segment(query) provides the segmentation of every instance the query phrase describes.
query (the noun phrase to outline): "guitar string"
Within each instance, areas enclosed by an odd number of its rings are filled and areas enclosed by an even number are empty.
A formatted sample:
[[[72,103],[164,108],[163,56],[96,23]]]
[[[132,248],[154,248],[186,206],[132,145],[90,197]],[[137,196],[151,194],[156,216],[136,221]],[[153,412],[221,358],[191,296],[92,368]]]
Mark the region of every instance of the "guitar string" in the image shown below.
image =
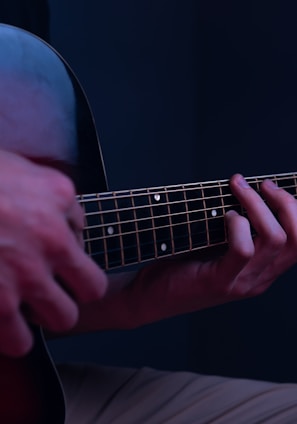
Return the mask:
[[[173,223],[171,224],[154,226],[147,228],[142,228],[138,229],[138,233],[148,232],[151,231],[156,231],[164,229],[171,227],[183,226],[205,222],[208,220],[204,217],[203,219],[189,220]],[[126,232],[121,231],[114,234],[109,234],[98,237],[94,237],[86,238],[84,242],[90,242],[99,240],[116,238],[122,236],[134,234],[137,232],[135,231],[124,231]],[[84,230],[93,230],[102,229],[108,227],[109,229],[110,224],[104,226],[100,225],[89,227],[85,227]],[[218,215],[215,217],[207,218],[213,222],[218,220],[224,218],[224,215]],[[127,223],[127,221],[122,221],[120,225],[127,225]],[[184,212],[178,215],[188,215]],[[134,224],[134,221],[130,221],[128,224]],[[229,208],[226,205],[225,208]],[[159,220],[159,218],[154,218]],[[114,224],[115,226],[119,224]],[[139,220],[136,221],[139,223]],[[195,211],[192,212],[195,213]]]
[[[138,188],[133,190],[131,192],[142,194],[141,192],[148,191],[153,194],[159,190],[166,188],[168,192],[178,190],[182,187],[186,187],[186,190],[190,190],[201,187],[206,188],[218,188],[221,186],[225,187],[229,187],[230,180],[226,179],[224,180],[213,181],[194,183],[180,184],[165,186],[158,186],[150,188]],[[268,175],[257,177],[250,177],[244,178],[251,184],[256,184],[260,183],[266,179],[271,179],[277,182],[289,179],[294,179],[297,177],[297,173],[287,173],[283,174],[273,175]],[[129,192],[132,190],[121,190],[117,191],[107,192],[100,193],[100,195],[111,194],[122,194],[126,197],[125,193]],[[99,193],[93,193],[94,196]],[[81,196],[90,196],[88,194]]]
[[[117,208],[105,210],[100,210],[100,214],[111,214],[120,212],[130,212],[135,210],[148,209],[152,207],[156,208],[164,206],[174,206],[180,204],[184,205],[185,203],[202,202],[202,198],[193,198],[185,200],[180,200],[165,202],[157,203],[150,205],[140,205],[133,207],[129,207]],[[118,197],[103,198],[99,198],[85,200],[84,198],[78,199],[78,202],[84,206],[91,202],[98,204],[98,202],[111,201],[118,200]],[[235,196],[231,193],[221,195],[217,196],[207,196],[203,199],[207,201],[213,200],[217,200],[222,201],[229,197],[233,197]],[[95,215],[99,215],[97,210],[95,211],[86,211],[85,216],[88,217]],[[280,187],[286,190],[294,188],[296,192],[296,185],[288,185]],[[197,209],[196,212],[204,212],[205,208]],[[124,198],[129,199],[134,198],[128,195]],[[217,207],[214,205],[208,209],[214,209]],[[147,195],[142,195],[143,197],[147,197]],[[178,192],[182,194],[182,191]]]
[[[205,245],[204,239],[200,236],[206,234],[206,231],[199,231],[193,231],[192,234],[186,232],[184,233],[188,235],[175,235],[174,240],[175,244],[179,240],[183,239],[187,239],[187,243],[183,245],[179,245],[179,249],[184,245],[186,250],[189,250],[190,240],[197,246],[197,241],[193,242],[194,237],[199,237],[199,246]],[[85,240],[87,242],[91,242],[91,243],[103,241],[104,240],[111,241],[111,239],[119,239],[119,237],[129,236],[134,235],[136,236],[136,232],[129,232],[127,233],[118,234],[114,236],[104,237],[99,237]],[[211,242],[206,245],[211,246],[218,243],[218,239],[214,237],[218,228],[222,228],[222,226],[218,226],[217,229],[213,228],[209,230],[210,238]],[[158,246],[161,246],[162,243],[171,241],[171,237],[168,236],[165,238],[158,237]],[[156,243],[154,241],[144,242],[142,240],[141,247],[150,246],[156,246]],[[92,252],[92,247],[88,250],[95,255],[99,255],[105,252],[105,250],[100,250],[96,252]],[[130,242],[128,248],[137,248],[139,244]],[[137,232],[139,233],[151,233],[153,229],[147,229]],[[110,249],[110,253],[118,251],[122,251],[120,247]],[[225,233],[223,242],[227,242]],[[176,224],[176,226],[180,226],[182,224]],[[193,221],[194,225],[197,222]],[[221,220],[224,218],[221,216]],[[163,228],[169,228],[167,226]],[[162,227],[158,228],[162,229]],[[221,237],[220,242],[221,244]]]
[[[218,229],[225,228],[220,225],[219,224],[216,228],[212,227],[208,232],[210,235],[210,242],[206,244],[203,238],[201,238],[201,235],[205,236],[207,230],[201,231],[193,231],[190,235],[187,231],[184,233],[188,235],[176,236],[175,234],[174,241],[175,243],[182,239],[187,239],[187,242],[182,245],[179,245],[179,249],[178,254],[181,248],[183,252],[189,251],[189,247],[194,237],[201,239],[197,246],[197,241],[195,241],[195,245],[192,250],[196,250],[200,248],[218,245],[223,244],[227,242],[227,235],[225,231],[223,241],[221,236],[218,240],[216,233]],[[132,235],[136,235],[135,230],[130,232],[120,232],[114,235],[99,237],[90,238],[86,239],[86,243],[89,242],[93,243],[97,241],[105,240],[109,240],[113,238],[117,238]],[[138,231],[138,234],[157,230],[168,229],[168,226],[159,226],[154,229],[150,228],[146,229],[142,229]],[[171,237],[162,238],[158,237],[158,244],[160,247],[162,243],[171,241]],[[223,218],[224,220],[224,215],[220,215],[212,218],[212,223],[219,220],[221,225]],[[101,255],[105,250],[93,252],[91,247],[88,252],[93,256]],[[141,242],[142,247],[157,245],[155,242],[149,241],[151,242]],[[173,226],[178,227],[188,225],[189,223],[188,221],[173,224]],[[124,250],[121,248],[108,249],[110,254]],[[130,243],[128,248],[136,249],[140,245]],[[194,221],[190,221],[190,224],[196,224],[205,220]],[[164,256],[165,254],[163,251],[162,254],[157,256]],[[140,261],[135,259],[135,263],[138,263]],[[216,238],[213,238],[215,234]]]
[[[103,224],[97,225],[86,225],[84,229],[87,230],[94,230],[98,228],[109,227],[120,225],[124,225],[135,224],[135,222],[140,223],[154,219],[166,219],[170,217],[187,216],[191,214],[197,214],[212,211],[216,211],[216,215],[217,214],[224,209],[243,209],[239,203],[233,204],[225,204],[217,206],[214,206],[202,209],[197,209],[186,211],[177,212],[170,214],[164,214],[162,215],[145,217],[131,220],[120,220],[111,222],[107,222]],[[223,216],[224,215],[218,215],[214,216],[210,216],[207,218],[183,221],[172,224],[173,225],[182,225],[191,224],[197,222],[206,222],[206,220],[214,220]],[[124,212],[129,212],[135,210],[132,208],[121,209]],[[156,226],[155,229],[159,229],[169,227],[169,225]],[[164,203],[157,206],[165,206],[168,204]],[[174,204],[185,204],[181,201]],[[141,231],[146,230],[150,230],[150,228],[138,230]],[[102,213],[96,212],[95,215],[97,216]],[[230,197],[233,195],[227,195],[223,197]],[[105,236],[110,237],[114,235],[107,235]],[[121,234],[123,235],[128,233],[126,232]],[[110,211],[106,213],[114,213]],[[117,233],[118,236],[122,233]],[[90,239],[85,240],[90,242]],[[285,188],[290,188],[289,186]],[[240,212],[244,212],[243,210]]]
[[[107,270],[110,270],[121,267],[134,265],[150,261],[156,259],[166,258],[171,257],[175,255],[180,255],[191,252],[202,250],[209,247],[213,248],[219,246],[226,245],[227,241],[220,241],[209,246],[202,245],[193,247],[191,250],[187,246],[184,248],[175,252],[174,255],[172,252],[159,254],[157,256],[151,255],[143,255],[140,260],[136,255],[126,258],[124,262],[115,259],[111,259],[109,256],[108,262],[104,263],[104,262],[98,264]],[[102,253],[89,253],[90,257],[98,261],[98,256],[102,255]]]
[[[207,208],[201,209],[194,209],[187,212],[186,210],[169,214],[150,215],[150,216],[136,218],[116,221],[106,222],[103,224],[97,225],[88,225],[83,229],[95,229],[101,227],[108,227],[117,225],[134,224],[135,222],[140,223],[147,221],[151,221],[153,219],[165,219],[171,217],[176,217],[193,213],[202,213],[215,210],[217,211],[224,208],[232,208],[232,207],[236,208],[240,207],[240,203],[236,204],[226,204],[222,206],[215,206]],[[134,210],[133,208],[122,209],[121,213],[122,212],[130,212]],[[93,216],[97,216],[101,213],[97,212]],[[87,218],[91,216],[86,214]],[[161,206],[165,206],[168,204],[164,204]],[[143,209],[151,209],[148,207]],[[184,202],[179,202],[180,205]],[[110,212],[111,215],[115,212]]]
[[[77,198],[80,202],[89,203],[95,202],[99,200],[111,200],[116,197],[118,200],[131,198],[133,195],[134,198],[141,197],[145,197],[148,195],[152,195],[159,194],[166,189],[169,194],[173,194],[185,191],[186,192],[204,189],[206,190],[211,189],[229,188],[229,180],[222,180],[217,182],[197,183],[191,183],[183,185],[175,185],[164,187],[165,186],[156,187],[148,189],[138,189],[132,190],[132,196],[131,195],[131,190],[124,190],[112,192],[100,193],[96,193],[84,195],[78,195]],[[258,177],[247,177],[246,180],[248,180],[250,184],[254,184],[259,185],[266,178],[270,178],[276,183],[290,179],[294,179],[296,180],[297,174],[280,174],[277,176],[270,175]],[[296,188],[296,183],[290,187]]]
[[[178,250],[175,251],[176,254],[178,254],[196,250],[199,249],[221,245],[227,243],[227,239],[224,238],[224,240],[220,239],[214,239],[210,245],[201,242],[193,246],[191,250],[189,247],[189,243],[180,244]],[[150,247],[153,253],[149,255],[150,259],[155,258],[170,256],[172,256],[172,252],[171,250],[164,252],[159,250],[157,254],[155,254],[155,250],[152,247],[155,244],[152,242],[142,243],[142,248],[146,247]],[[139,260],[138,254],[131,255],[127,258],[119,258],[121,264],[130,263],[129,261],[132,260],[136,263],[142,262],[143,259]],[[119,261],[114,260],[110,259],[110,255],[121,252],[121,248],[118,247],[114,248],[109,248],[109,254],[108,265],[112,264],[113,261],[118,263]],[[92,251],[88,252],[91,257],[96,257],[104,255],[105,251],[103,250],[96,251]],[[136,244],[128,246],[135,251],[137,250],[137,245]],[[168,239],[164,239],[159,242],[164,242],[168,241]],[[181,236],[176,239],[182,239],[185,238]],[[147,254],[143,254],[143,256],[147,256]]]
[[[159,203],[159,202],[151,205],[145,204],[147,205],[141,205],[132,207],[128,207],[104,210],[100,210],[100,213],[105,214],[110,214],[120,212],[131,211],[143,209],[149,209],[151,206],[155,208],[163,206],[167,207],[167,206],[190,203],[193,202],[202,202],[202,198],[191,198],[193,199],[181,200],[171,201]],[[227,194],[218,196],[211,196],[205,197],[206,201],[212,200],[223,199],[229,197],[234,197],[232,193]],[[97,204],[98,202],[102,203],[102,201],[113,201],[113,198],[104,199],[96,198],[98,199],[91,200]],[[98,215],[98,210],[90,212],[91,211],[85,212],[85,216],[90,217],[88,216]],[[79,201],[83,206],[88,203],[83,200]],[[206,209],[196,210],[202,212]],[[286,187],[290,189],[290,186]],[[131,199],[134,197],[132,195]]]
[[[131,265],[139,263],[139,251],[136,259],[136,256],[131,256],[128,258],[121,258],[121,265],[115,260],[108,260],[107,266],[111,269],[117,267],[129,264]],[[179,254],[189,252],[189,241],[183,245],[179,245],[179,250],[175,253]],[[234,205],[226,205],[207,208],[205,210],[222,209],[230,207],[233,208],[242,207],[238,204]],[[226,233],[224,239],[225,240],[216,240],[212,239],[211,246],[216,246],[224,244],[227,242]],[[196,245],[190,250],[193,251],[198,250],[209,246],[204,243],[200,243],[200,245]],[[280,180],[287,180],[289,175],[289,179],[294,179],[296,182],[296,177],[291,174],[283,174],[283,176]],[[155,192],[149,192],[143,193],[143,189],[139,189],[139,193],[138,196],[144,196],[156,194]],[[231,194],[221,196],[211,196],[205,199],[209,200],[215,198],[230,197],[233,195]],[[222,221],[223,215],[218,216],[209,218],[213,222],[218,220]],[[162,254],[156,257],[163,257],[172,256],[171,252],[167,253],[162,251]],[[125,195],[123,196],[117,196],[117,198],[128,198],[135,197],[134,191],[131,197],[131,190],[130,192],[130,196]],[[189,225],[189,219],[187,221],[173,224],[177,226],[185,225]],[[281,188],[285,189],[294,188],[296,192],[296,185],[290,185],[288,186],[282,186]],[[176,192],[172,190],[172,193],[181,192],[185,192],[183,185],[183,190],[179,190],[181,186],[177,186]],[[153,206],[162,206],[172,204],[172,202],[167,202],[162,205],[160,204],[150,205]],[[101,254],[100,250],[99,252],[88,252],[93,256],[97,256]],[[179,236],[174,238],[176,242],[179,239],[183,239],[188,238],[185,236]],[[141,262],[147,261],[153,258],[151,254],[149,258],[141,258]],[[217,187],[211,186],[208,188],[219,188],[221,191],[222,185],[221,181]],[[203,188],[200,185],[199,187],[195,186],[190,188],[190,190],[195,190]],[[169,238],[163,239],[159,238],[158,243],[170,240]],[[260,182],[257,179],[249,183],[254,183],[258,186]],[[130,233],[119,233],[114,236],[124,236]],[[105,199],[96,198],[91,200],[92,201],[97,202]],[[120,249],[111,249],[110,253],[118,252]],[[148,242],[141,245],[147,246],[151,246],[153,244]],[[201,199],[189,199],[186,201],[201,201]],[[201,231],[197,234],[196,232],[195,236],[206,233]],[[143,229],[139,231],[151,231],[151,229]],[[185,215],[187,212],[182,212],[178,215]],[[197,220],[191,221],[192,224],[197,223]],[[127,224],[127,221],[122,221],[121,224]],[[154,229],[161,229],[165,226],[161,227],[157,227]],[[136,249],[136,245],[132,246],[128,246]],[[185,199],[184,201],[174,203],[185,203]],[[123,210],[123,211],[127,211],[127,208]],[[161,217],[159,217],[153,217],[157,219]],[[150,220],[153,218],[145,218]],[[207,221],[205,219],[199,221]],[[135,235],[135,231],[131,233],[133,234]],[[226,183],[225,187],[229,186]],[[135,208],[128,208],[132,210]],[[194,213],[196,211],[189,211]],[[119,222],[115,223],[119,225]],[[168,224],[166,227],[164,228],[168,228]],[[107,200],[113,200],[111,199],[106,199]],[[119,212],[118,208],[116,211]],[[106,225],[111,225],[110,223]],[[191,236],[189,234],[189,239]],[[146,206],[142,206],[145,208]]]

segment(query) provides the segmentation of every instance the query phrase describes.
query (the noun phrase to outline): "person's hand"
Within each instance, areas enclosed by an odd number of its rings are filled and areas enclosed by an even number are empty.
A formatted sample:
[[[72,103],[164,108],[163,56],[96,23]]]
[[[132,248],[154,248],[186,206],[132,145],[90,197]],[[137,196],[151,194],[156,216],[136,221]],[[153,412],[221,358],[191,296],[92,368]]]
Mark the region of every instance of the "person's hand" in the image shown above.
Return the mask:
[[[261,186],[261,193],[266,202],[252,189],[240,175],[235,175],[231,180],[231,189],[247,212],[249,220],[233,211],[226,213],[226,222],[228,230],[229,244],[227,252],[214,260],[200,261],[192,256],[158,261],[140,271],[132,283],[117,293],[106,297],[102,302],[100,309],[91,308],[84,311],[86,329],[92,315],[94,325],[101,325],[110,328],[131,328],[176,315],[207,308],[224,303],[261,294],[270,286],[275,279],[297,261],[297,201],[292,196],[269,181],[264,181]],[[252,237],[249,221],[256,232],[256,236]]]
[[[33,340],[28,322],[38,324],[52,332],[63,332],[74,326],[78,318],[78,303],[101,298],[105,292],[107,282],[105,274],[82,250],[82,231],[84,223],[83,212],[76,200],[74,188],[71,181],[61,173],[50,168],[37,165],[19,156],[0,150],[0,302],[0,353],[13,356],[23,355],[30,350]]]

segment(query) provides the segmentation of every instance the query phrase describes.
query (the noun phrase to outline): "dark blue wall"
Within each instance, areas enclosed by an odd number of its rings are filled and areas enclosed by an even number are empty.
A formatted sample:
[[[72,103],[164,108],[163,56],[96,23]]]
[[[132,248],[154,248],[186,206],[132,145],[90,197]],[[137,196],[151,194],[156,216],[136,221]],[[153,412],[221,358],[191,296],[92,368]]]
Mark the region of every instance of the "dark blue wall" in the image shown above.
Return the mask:
[[[221,174],[228,168],[231,172],[238,171],[251,175],[291,171],[296,170],[297,136],[297,59],[296,51],[297,29],[296,24],[297,8],[295,2],[277,1],[223,1],[199,1],[201,38],[204,43],[203,61],[204,101],[200,116],[199,141],[209,162],[208,176]],[[193,344],[191,349],[193,367],[200,371],[264,379],[297,381],[297,356],[296,332],[297,326],[296,289],[296,267],[278,281],[265,295],[255,299],[225,306],[197,314],[192,323]],[[216,154],[212,154],[210,148],[211,144]]]

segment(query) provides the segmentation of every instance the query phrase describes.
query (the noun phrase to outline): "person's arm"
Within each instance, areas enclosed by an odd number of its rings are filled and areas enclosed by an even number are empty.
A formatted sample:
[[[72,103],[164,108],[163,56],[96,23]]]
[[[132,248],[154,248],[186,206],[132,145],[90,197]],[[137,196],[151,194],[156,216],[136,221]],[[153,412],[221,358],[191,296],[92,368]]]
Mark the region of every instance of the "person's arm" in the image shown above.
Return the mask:
[[[223,256],[207,261],[200,261],[192,257],[172,260],[161,260],[145,267],[138,274],[130,276],[132,281],[119,291],[106,296],[102,300],[80,306],[80,316],[75,331],[91,331],[105,329],[115,329],[132,328],[176,315],[207,308],[224,303],[262,294],[275,279],[297,261],[297,202],[292,196],[269,181],[265,181],[261,187],[262,194],[266,201],[267,205],[257,193],[249,187],[241,176],[237,175],[231,179],[232,191],[246,210],[250,221],[257,234],[253,239],[248,220],[234,212],[229,212],[226,217],[229,236],[229,248]]]
[[[81,241],[83,222],[82,210],[77,203],[73,185],[70,180],[59,172],[46,167],[37,165],[17,155],[0,150],[0,353],[15,356],[26,354],[33,342],[28,322],[39,324],[52,333],[59,333],[132,328],[179,314],[206,308],[223,303],[256,295],[265,291],[278,276],[296,262],[297,226],[297,211],[296,200],[290,195],[267,181],[262,184],[262,192],[270,207],[238,176],[232,177],[231,184],[234,193],[247,211],[251,222],[257,233],[256,238],[252,237],[248,221],[234,212],[229,212],[226,218],[229,231],[229,249],[225,255],[210,261],[200,261],[192,257],[158,261],[145,267],[136,274],[120,274],[107,280],[106,274],[83,252]]]
[[[81,234],[84,223],[83,213],[76,200],[74,187],[70,180],[59,172],[47,167],[36,165],[30,161],[11,153],[0,151],[0,353],[14,356],[23,355],[31,348],[33,339],[27,322],[38,324],[53,332],[68,331],[78,320],[78,304],[101,298],[105,293],[107,282],[105,274],[82,250]],[[63,281],[62,285],[57,281]]]

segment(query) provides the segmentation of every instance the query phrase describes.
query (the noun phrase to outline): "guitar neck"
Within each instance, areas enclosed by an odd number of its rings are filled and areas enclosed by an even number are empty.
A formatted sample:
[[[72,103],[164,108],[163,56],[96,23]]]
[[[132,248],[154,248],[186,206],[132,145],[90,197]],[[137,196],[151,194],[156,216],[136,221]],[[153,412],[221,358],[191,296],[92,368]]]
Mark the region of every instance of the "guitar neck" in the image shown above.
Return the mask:
[[[224,216],[227,211],[233,209],[241,214],[245,213],[236,199],[231,193],[228,180],[206,182],[131,190],[119,191],[76,196],[84,209],[86,222],[84,232],[84,238],[86,250],[104,270],[108,270],[136,264],[155,259],[226,244],[227,236],[224,220]],[[286,174],[270,175],[246,178],[250,185],[258,192],[263,180],[268,178],[272,180],[279,186],[296,196],[297,173],[287,173]]]

